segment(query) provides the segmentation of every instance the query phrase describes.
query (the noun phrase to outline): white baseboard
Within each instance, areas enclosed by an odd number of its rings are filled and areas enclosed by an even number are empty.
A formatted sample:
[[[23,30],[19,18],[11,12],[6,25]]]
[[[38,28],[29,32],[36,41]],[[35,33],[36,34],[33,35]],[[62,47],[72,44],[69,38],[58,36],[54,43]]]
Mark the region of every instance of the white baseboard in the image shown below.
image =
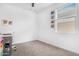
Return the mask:
[[[13,44],[18,44],[27,42],[34,41],[34,39],[31,40],[23,41],[14,42]]]
[[[79,54],[79,51],[78,51],[71,49],[65,48],[62,46],[61,46],[58,44],[52,41],[44,39],[37,39],[40,41],[44,42],[48,44],[53,45],[62,49],[69,51],[74,53]]]

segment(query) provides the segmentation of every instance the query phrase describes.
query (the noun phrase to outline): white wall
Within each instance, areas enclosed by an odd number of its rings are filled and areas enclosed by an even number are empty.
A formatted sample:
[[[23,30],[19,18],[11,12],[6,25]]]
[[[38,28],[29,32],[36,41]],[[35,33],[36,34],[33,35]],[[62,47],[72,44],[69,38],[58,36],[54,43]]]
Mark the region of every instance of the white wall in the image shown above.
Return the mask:
[[[39,32],[38,36],[39,34],[39,39],[37,39],[45,42],[46,42],[50,44],[52,44],[65,49],[78,53],[79,53],[79,33],[58,33],[54,32],[52,28],[50,26],[50,21],[51,23],[50,17],[50,13],[53,8],[54,7],[52,7],[48,8],[49,9],[42,11],[44,12],[40,12],[38,16],[39,16],[39,23],[40,21],[39,27],[39,31],[37,32]],[[79,19],[79,18],[78,17],[78,19]],[[78,24],[78,26],[79,26],[79,25]]]
[[[76,29],[78,33],[79,31],[79,2],[77,5],[77,13],[76,11],[77,15],[76,20],[77,18],[76,23]]]
[[[36,31],[35,33],[36,27],[36,21],[35,23],[36,19],[36,14],[34,12],[26,10],[13,6],[6,4],[0,4],[0,20],[5,18],[6,17],[11,17],[11,18],[13,22],[12,28],[7,28],[6,31],[5,30],[3,31],[3,28],[2,30],[0,29],[1,32],[3,33],[4,32],[4,33],[8,32],[12,32],[13,34],[13,42],[16,43],[20,43],[29,41],[34,40],[35,36]]]

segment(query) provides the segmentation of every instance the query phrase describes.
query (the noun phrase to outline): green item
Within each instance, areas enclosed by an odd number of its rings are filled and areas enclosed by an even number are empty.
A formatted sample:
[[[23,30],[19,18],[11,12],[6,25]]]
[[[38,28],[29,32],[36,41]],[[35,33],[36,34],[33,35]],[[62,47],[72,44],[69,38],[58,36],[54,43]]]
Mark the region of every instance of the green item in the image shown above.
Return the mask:
[[[14,44],[12,47],[13,52],[14,51],[16,51],[16,46]]]
[[[0,48],[0,56],[3,56],[3,48]]]

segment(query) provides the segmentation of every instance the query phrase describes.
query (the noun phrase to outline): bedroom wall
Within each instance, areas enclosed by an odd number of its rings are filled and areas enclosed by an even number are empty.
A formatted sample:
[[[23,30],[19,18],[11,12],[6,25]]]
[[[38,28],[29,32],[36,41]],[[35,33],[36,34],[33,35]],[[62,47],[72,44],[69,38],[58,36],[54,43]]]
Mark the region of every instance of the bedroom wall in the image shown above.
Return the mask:
[[[35,36],[36,31],[35,33],[36,29],[36,21],[35,23],[36,19],[36,14],[34,12],[27,10],[22,9],[17,7],[5,4],[0,4],[0,20],[6,18],[11,18],[9,19],[13,21],[13,25],[9,28],[6,27],[6,29],[2,29],[2,27],[0,27],[0,32],[5,33],[10,33],[8,32],[13,33],[13,43],[15,44],[16,43],[20,43],[29,41],[34,40]]]
[[[53,7],[49,7],[49,8],[41,12],[40,12],[38,16],[39,16],[39,23],[40,21],[39,26],[39,32],[38,30],[39,34],[38,32],[39,39],[37,40],[40,40],[44,42],[47,42],[48,43],[62,48],[76,53],[79,53],[79,34],[77,30],[75,33],[58,33],[53,30],[50,26],[51,25],[50,22],[51,21],[50,18],[50,11],[53,10]],[[75,20],[77,21],[76,26],[79,27],[78,23],[79,23],[78,21],[79,17]]]

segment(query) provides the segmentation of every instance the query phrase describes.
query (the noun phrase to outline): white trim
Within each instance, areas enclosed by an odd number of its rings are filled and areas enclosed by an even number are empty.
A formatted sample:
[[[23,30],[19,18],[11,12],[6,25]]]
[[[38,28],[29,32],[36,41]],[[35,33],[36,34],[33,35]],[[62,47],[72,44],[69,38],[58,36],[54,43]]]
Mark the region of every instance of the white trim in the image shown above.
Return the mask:
[[[60,48],[63,49],[73,52],[79,54],[79,51],[78,51],[71,49],[65,48],[57,43],[53,41],[47,40],[45,38],[45,40],[41,38],[42,39],[38,39],[38,40],[46,43],[52,45]]]

